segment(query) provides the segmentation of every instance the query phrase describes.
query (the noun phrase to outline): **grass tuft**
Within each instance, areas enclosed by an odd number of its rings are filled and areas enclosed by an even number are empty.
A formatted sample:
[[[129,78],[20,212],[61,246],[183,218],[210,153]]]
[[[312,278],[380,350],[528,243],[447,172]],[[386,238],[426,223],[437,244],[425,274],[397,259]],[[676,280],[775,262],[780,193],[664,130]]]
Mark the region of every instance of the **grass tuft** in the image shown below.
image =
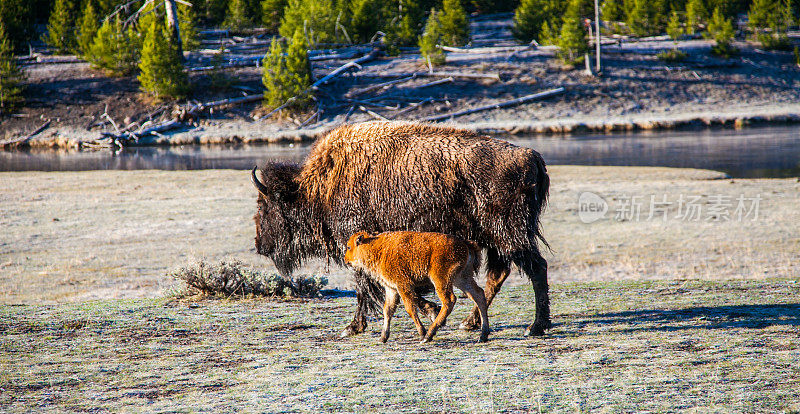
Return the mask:
[[[287,279],[275,274],[270,274],[249,268],[239,261],[235,260],[230,262],[224,261],[214,264],[204,261],[185,267],[179,268],[168,273],[167,276],[186,282],[187,291],[182,293],[190,295],[202,294],[201,295],[233,297],[255,297],[312,298],[321,296],[320,290],[327,284],[327,279],[319,276],[307,277],[299,277]]]

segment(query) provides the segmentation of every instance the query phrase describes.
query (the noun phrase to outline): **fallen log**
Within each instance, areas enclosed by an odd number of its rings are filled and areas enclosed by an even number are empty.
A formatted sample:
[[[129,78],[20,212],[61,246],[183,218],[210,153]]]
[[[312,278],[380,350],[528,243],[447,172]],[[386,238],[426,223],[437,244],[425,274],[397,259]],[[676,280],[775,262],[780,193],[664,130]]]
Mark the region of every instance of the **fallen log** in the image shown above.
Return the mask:
[[[327,83],[334,78],[340,75],[349,69],[354,67],[361,68],[360,65],[374,59],[381,53],[378,49],[374,49],[374,50],[358,59],[349,62],[339,67],[331,72],[327,75],[321,78],[312,84],[311,89],[316,89],[320,86]]]
[[[39,134],[43,131],[48,128],[52,121],[49,120],[46,122],[31,133],[29,135],[15,139],[8,140],[0,143],[0,147],[5,148],[3,149],[16,147],[23,146],[32,138]]]
[[[412,80],[416,78],[416,74],[411,74],[413,75],[401,78],[373,85],[364,88],[349,92],[344,95],[347,98],[351,98],[370,92],[400,83],[406,82]]]
[[[392,116],[391,119],[396,119],[400,116],[405,114],[413,110],[418,108],[427,103],[434,102],[434,99],[429,97],[419,102],[410,104],[410,105],[402,110],[401,110]]]
[[[387,118],[368,109],[362,105],[361,106],[360,104],[359,109],[368,114],[377,120],[388,121],[388,119]]]
[[[424,122],[434,122],[446,119],[449,119],[482,111],[493,109],[497,109],[517,105],[531,101],[545,98],[560,94],[565,92],[565,88],[561,87],[549,90],[506,101],[494,104],[482,106],[481,107],[445,114],[428,117],[418,120]]]
[[[499,47],[483,47],[465,48],[461,48],[446,46],[438,46],[443,50],[456,53],[477,54],[499,53],[512,52],[517,52],[534,49],[529,45],[527,46],[521,46]]]
[[[500,81],[500,75],[497,73],[489,73],[485,74],[460,72],[436,72],[421,71],[410,74],[419,77],[441,77],[445,78],[448,77],[470,79],[486,79],[496,81]],[[408,76],[408,73],[387,73],[383,74],[373,73],[361,73],[354,76],[363,77],[373,77],[377,78],[396,77]]]

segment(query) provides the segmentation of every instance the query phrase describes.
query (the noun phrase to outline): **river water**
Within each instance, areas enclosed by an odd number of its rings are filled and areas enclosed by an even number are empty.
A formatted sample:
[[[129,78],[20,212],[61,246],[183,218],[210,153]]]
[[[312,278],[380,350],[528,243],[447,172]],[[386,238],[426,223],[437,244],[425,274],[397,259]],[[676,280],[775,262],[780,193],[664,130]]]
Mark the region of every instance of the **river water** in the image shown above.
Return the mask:
[[[750,128],[740,130],[718,129],[553,136],[496,136],[519,145],[534,148],[542,154],[548,164],[685,167],[718,170],[737,178],[800,177],[800,125]],[[0,171],[63,171],[117,169],[156,169],[177,170],[200,169],[249,169],[270,160],[301,162],[310,149],[310,144],[260,144],[256,145],[234,145],[126,148],[116,154],[108,150],[96,151],[70,152],[47,150],[0,152]]]

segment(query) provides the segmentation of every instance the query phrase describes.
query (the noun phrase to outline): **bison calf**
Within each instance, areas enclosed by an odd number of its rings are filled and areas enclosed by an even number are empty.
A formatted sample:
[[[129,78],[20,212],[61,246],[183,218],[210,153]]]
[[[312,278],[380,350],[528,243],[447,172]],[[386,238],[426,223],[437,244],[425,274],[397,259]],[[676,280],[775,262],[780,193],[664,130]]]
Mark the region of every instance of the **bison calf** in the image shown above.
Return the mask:
[[[480,249],[475,243],[440,233],[425,233],[405,231],[369,235],[365,232],[358,232],[348,240],[345,260],[348,264],[373,276],[385,288],[385,300],[383,308],[384,320],[381,341],[386,342],[389,336],[390,322],[398,303],[398,297],[402,299],[404,307],[412,319],[423,342],[429,342],[452,311],[456,298],[453,292],[453,286],[457,287],[474,301],[480,313],[481,323],[480,342],[487,342],[489,331],[487,305],[483,290],[476,283],[474,279],[481,262]],[[442,303],[439,313],[426,332],[417,314],[415,288],[430,284],[434,286],[436,292]]]

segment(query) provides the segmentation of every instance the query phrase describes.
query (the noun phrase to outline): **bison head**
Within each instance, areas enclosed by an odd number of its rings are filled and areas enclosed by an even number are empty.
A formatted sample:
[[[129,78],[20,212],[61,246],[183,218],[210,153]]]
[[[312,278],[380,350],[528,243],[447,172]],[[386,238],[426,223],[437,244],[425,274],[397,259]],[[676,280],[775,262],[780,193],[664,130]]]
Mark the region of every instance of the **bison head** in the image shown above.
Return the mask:
[[[252,181],[259,193],[257,201],[258,209],[254,217],[256,228],[255,246],[258,253],[271,258],[282,276],[289,276],[301,264],[303,259],[311,254],[319,245],[313,233],[313,213],[300,190],[296,179],[300,170],[298,166],[289,164],[269,163],[261,172],[261,179],[258,178],[255,167],[251,173]]]

